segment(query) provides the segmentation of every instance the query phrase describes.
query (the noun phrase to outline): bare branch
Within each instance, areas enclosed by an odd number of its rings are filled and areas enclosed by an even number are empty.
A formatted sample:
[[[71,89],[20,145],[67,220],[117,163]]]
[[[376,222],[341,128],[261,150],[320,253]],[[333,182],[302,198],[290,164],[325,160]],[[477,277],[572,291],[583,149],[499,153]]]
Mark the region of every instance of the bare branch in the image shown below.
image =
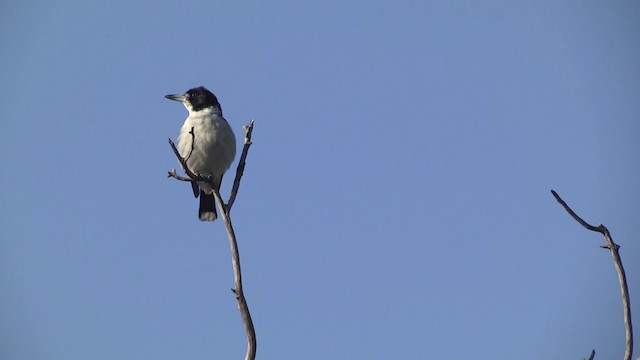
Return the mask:
[[[584,227],[592,231],[603,232],[600,228],[593,226],[587,223],[572,210],[560,197],[554,190],[550,190],[552,194],[556,199],[573,218]]]
[[[204,181],[208,183],[212,186],[215,200],[219,207],[228,235],[232,256],[232,263],[234,275],[234,287],[232,290],[235,295],[239,310],[244,324],[248,342],[245,360],[254,360],[256,355],[257,345],[255,331],[249,310],[243,290],[239,252],[235,233],[232,224],[230,216],[230,211],[232,206],[235,201],[245,166],[247,154],[250,146],[254,120],[252,119],[249,124],[242,127],[245,131],[245,138],[243,150],[237,169],[229,201],[227,204],[224,203],[219,192],[214,183],[212,176],[206,177],[194,173],[188,168],[187,161],[194,149],[195,135],[193,127],[190,132],[192,136],[192,144],[190,152],[186,159],[182,158],[174,143],[171,139],[168,140],[171,147],[179,161],[187,177],[184,177],[177,174],[175,168],[168,172],[168,176],[181,181]]]
[[[239,311],[240,311],[248,341],[245,360],[254,360],[256,355],[257,345],[255,331],[248,306],[243,291],[241,269],[239,253],[238,247],[235,234],[227,207],[223,205],[222,199],[218,190],[214,188],[214,195],[219,206],[228,236],[232,255],[232,263],[234,275],[234,287],[232,290],[235,295]]]
[[[226,206],[229,212],[235,201],[240,184],[240,180],[243,175],[246,162],[246,158],[250,147],[252,144],[251,139],[253,128],[254,122],[253,118],[248,125],[243,126],[245,133],[244,145],[242,153],[237,167],[236,174],[233,185],[230,197],[228,202]]]
[[[621,291],[623,307],[625,328],[626,332],[626,344],[624,360],[631,360],[633,349],[633,334],[630,305],[630,301],[627,283],[626,276],[619,253],[619,245],[615,244],[608,229],[604,225],[594,226],[587,223],[574,212],[560,197],[553,189],[551,192],[556,199],[573,218],[584,227],[589,230],[601,233],[605,239],[605,244],[600,247],[610,249],[617,273]],[[591,359],[596,354],[594,350]]]
[[[178,180],[183,181],[201,181],[209,183],[213,186],[213,176],[204,176],[194,173],[189,169],[187,164],[187,160],[180,155],[173,141],[169,137],[168,141],[175,155],[180,163],[183,170],[189,179],[187,179],[176,174],[174,177],[175,169],[174,169],[168,173],[168,177],[172,177]]]
[[[180,181],[190,182],[194,181],[191,178],[185,177],[178,175],[175,168],[169,171],[167,177],[170,177]]]
[[[192,139],[190,152],[189,153],[187,157],[185,158],[185,162],[189,160],[193,153],[195,146],[195,136],[194,127],[191,127],[191,129],[189,132],[189,134],[191,134]]]

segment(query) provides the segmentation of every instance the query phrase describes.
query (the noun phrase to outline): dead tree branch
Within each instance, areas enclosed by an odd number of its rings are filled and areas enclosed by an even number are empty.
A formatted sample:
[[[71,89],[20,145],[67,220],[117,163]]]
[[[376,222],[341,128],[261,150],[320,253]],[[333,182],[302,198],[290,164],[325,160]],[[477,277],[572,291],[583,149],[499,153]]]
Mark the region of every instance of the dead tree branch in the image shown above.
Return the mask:
[[[235,234],[227,207],[223,203],[218,190],[214,188],[214,195],[219,205],[228,235],[232,256],[232,263],[234,275],[234,287],[232,291],[235,295],[238,307],[244,324],[248,342],[245,360],[254,360],[257,346],[255,331],[247,303],[244,295],[242,283],[242,278],[240,260],[238,247]]]
[[[168,176],[181,181],[204,181],[209,183],[213,189],[214,196],[222,214],[222,218],[228,235],[232,257],[232,262],[234,277],[234,287],[232,290],[235,295],[238,306],[244,325],[248,343],[245,360],[254,360],[256,355],[257,345],[255,331],[248,306],[245,298],[242,283],[242,278],[239,253],[235,232],[233,228],[230,216],[230,212],[236,198],[245,166],[247,154],[252,143],[251,138],[254,122],[252,118],[249,124],[243,127],[245,133],[244,146],[237,169],[229,201],[225,204],[222,199],[218,189],[214,186],[213,177],[193,173],[188,167],[187,160],[193,150],[193,140],[191,151],[187,159],[182,158],[172,140],[168,140],[171,147],[179,161],[187,177],[179,176],[174,168],[168,172]],[[192,127],[191,133],[194,141],[196,136]]]
[[[252,144],[251,139],[254,121],[255,120],[251,119],[248,125],[243,126],[243,130],[245,131],[245,137],[243,149],[237,168],[235,177],[231,193],[229,200],[227,205],[229,212],[235,201],[240,184],[241,177],[243,176],[246,160],[247,155],[249,149]]]
[[[600,247],[610,250],[617,273],[621,291],[623,307],[625,328],[626,332],[626,344],[624,360],[631,360],[633,349],[633,335],[629,295],[626,276],[619,253],[619,245],[615,244],[608,229],[604,225],[594,226],[587,223],[572,210],[560,197],[554,190],[550,191],[555,198],[574,219],[584,227],[589,230],[601,233],[604,237],[606,243]],[[596,354],[592,352],[592,358]]]

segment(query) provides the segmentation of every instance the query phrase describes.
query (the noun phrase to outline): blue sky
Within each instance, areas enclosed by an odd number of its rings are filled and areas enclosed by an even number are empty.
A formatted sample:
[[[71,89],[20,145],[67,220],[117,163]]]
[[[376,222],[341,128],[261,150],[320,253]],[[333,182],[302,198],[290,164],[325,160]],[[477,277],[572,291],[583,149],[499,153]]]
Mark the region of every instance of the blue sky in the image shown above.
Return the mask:
[[[242,260],[245,291],[257,329],[259,359],[580,359],[595,348],[599,359],[621,358],[625,344],[617,274],[598,234],[586,232],[563,211],[548,191],[554,188],[587,222],[607,224],[619,245],[628,274],[635,322],[640,327],[640,245],[638,241],[640,124],[640,5],[635,1],[355,2],[55,2],[21,1],[0,4],[0,103],[3,110],[0,125],[0,215],[0,359],[187,359],[242,358],[246,341],[231,289],[233,282],[228,244],[222,223],[200,223],[189,185],[165,178],[166,171],[178,166],[166,140],[175,137],[186,115],[185,108],[162,97],[204,84],[216,94],[240,141],[242,125],[255,118],[254,142],[233,214]]]

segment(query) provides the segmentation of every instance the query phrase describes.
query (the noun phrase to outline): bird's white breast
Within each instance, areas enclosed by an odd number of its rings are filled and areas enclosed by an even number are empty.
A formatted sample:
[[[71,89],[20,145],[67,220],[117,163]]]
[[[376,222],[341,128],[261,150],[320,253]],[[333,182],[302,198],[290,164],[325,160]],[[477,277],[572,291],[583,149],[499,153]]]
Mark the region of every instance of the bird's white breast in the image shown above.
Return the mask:
[[[195,112],[191,112],[181,129],[178,139],[178,149],[182,157],[187,158],[187,163],[189,167],[193,172],[208,176],[221,177],[231,164],[234,159],[236,151],[236,140],[231,128],[225,119],[213,108],[208,108]],[[191,141],[195,138],[195,144]],[[190,133],[193,128],[194,134]]]

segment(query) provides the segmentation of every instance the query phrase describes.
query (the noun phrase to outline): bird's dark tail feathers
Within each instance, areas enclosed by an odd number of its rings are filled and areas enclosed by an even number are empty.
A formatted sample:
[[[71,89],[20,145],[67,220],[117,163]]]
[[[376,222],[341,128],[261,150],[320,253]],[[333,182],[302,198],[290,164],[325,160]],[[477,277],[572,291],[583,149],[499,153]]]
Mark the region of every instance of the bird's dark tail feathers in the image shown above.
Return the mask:
[[[216,220],[217,216],[215,198],[213,194],[207,194],[202,191],[200,191],[199,219],[202,221],[212,221]]]

